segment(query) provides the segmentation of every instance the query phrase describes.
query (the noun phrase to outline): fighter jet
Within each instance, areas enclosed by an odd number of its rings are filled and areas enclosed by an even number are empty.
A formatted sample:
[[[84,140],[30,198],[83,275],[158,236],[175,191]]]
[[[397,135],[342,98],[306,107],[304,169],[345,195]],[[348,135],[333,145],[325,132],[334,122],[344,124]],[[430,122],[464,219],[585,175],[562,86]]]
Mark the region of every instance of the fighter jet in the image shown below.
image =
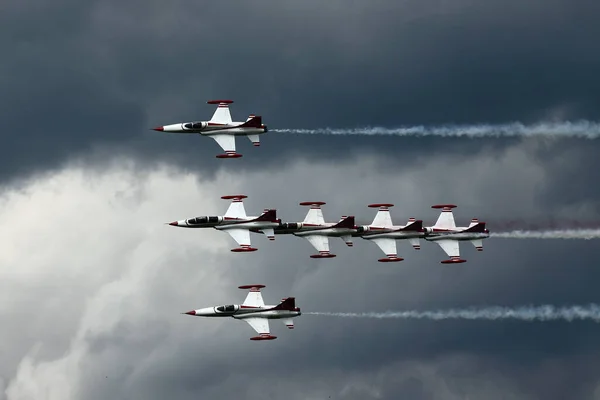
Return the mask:
[[[348,247],[353,247],[352,235],[356,233],[355,220],[355,216],[344,216],[336,223],[325,223],[321,207],[327,203],[318,201],[316,202],[302,202],[298,205],[305,206],[311,206],[303,222],[283,223],[276,229],[276,234],[290,234],[307,239],[319,253],[309,256],[312,258],[332,258],[337,256],[330,253],[329,246],[329,237],[340,237]]]
[[[296,307],[294,297],[285,298],[277,305],[265,305],[260,290],[266,286],[258,284],[259,285],[249,285],[239,286],[240,289],[251,289],[242,305],[224,305],[193,310],[183,314],[207,317],[230,317],[247,322],[260,336],[251,337],[250,340],[272,340],[278,338],[270,334],[269,319],[282,319],[288,329],[294,329],[294,322],[292,318],[300,316],[301,312],[300,308]]]
[[[383,204],[370,204],[368,207],[379,209],[371,225],[361,226],[357,227],[357,234],[364,239],[373,241],[387,256],[378,260],[380,262],[397,262],[404,259],[397,256],[396,240],[403,239],[407,239],[415,250],[420,250],[420,243],[419,238],[425,237],[425,231],[422,225],[422,220],[415,220],[415,218],[410,218],[405,226],[394,226],[390,214],[389,208],[395,205],[382,203]]]
[[[197,134],[210,137],[216,141],[226,153],[215,156],[218,158],[238,158],[243,156],[236,152],[235,136],[247,136],[254,146],[260,146],[259,135],[268,132],[267,126],[262,123],[262,117],[251,114],[245,122],[232,122],[231,116],[228,105],[234,102],[231,100],[210,100],[206,104],[217,104],[218,106],[210,121],[185,122],[155,127],[153,130],[172,133]]]
[[[470,241],[478,251],[483,251],[482,240],[489,237],[489,230],[485,228],[486,222],[479,222],[478,218],[473,218],[468,227],[457,227],[453,216],[452,209],[458,206],[447,204],[445,205],[435,205],[431,208],[442,210],[440,215],[434,226],[424,228],[426,233],[425,240],[436,242],[446,252],[450,259],[441,261],[442,264],[462,263],[467,261],[460,258],[459,247],[459,241]]]
[[[251,247],[250,232],[251,229],[265,234],[269,240],[275,240],[274,232],[274,228],[279,226],[281,221],[277,218],[275,209],[265,209],[263,213],[258,217],[252,216],[247,216],[245,210],[243,203],[243,199],[248,197],[245,195],[227,195],[220,198],[232,201],[224,216],[204,216],[171,222],[169,225],[178,227],[189,228],[212,228],[226,232],[237,242],[240,247],[231,249],[232,252],[248,252],[258,250],[255,248]]]

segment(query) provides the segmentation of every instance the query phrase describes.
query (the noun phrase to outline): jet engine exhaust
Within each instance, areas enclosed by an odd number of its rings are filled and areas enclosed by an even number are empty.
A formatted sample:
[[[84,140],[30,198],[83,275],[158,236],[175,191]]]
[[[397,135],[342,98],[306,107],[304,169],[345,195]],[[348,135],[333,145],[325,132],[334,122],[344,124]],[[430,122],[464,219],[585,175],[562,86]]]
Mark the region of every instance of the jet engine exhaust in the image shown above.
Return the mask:
[[[315,129],[272,129],[273,132],[296,134],[335,135],[376,135],[425,137],[426,136],[449,137],[484,138],[517,137],[551,137],[574,138],[595,139],[600,138],[600,123],[582,120],[571,122],[544,122],[528,125],[517,122],[501,124],[456,125],[434,126],[412,126],[395,128],[371,127],[344,129],[325,128]]]
[[[309,315],[350,318],[403,319],[413,319],[439,321],[446,320],[517,320],[530,322],[563,321],[569,322],[578,321],[585,321],[600,322],[600,305],[594,304],[558,307],[550,305],[530,306],[510,307],[492,306],[480,308],[471,308],[425,311],[418,311],[414,310],[404,311],[371,312],[359,313],[304,312],[303,315]]]

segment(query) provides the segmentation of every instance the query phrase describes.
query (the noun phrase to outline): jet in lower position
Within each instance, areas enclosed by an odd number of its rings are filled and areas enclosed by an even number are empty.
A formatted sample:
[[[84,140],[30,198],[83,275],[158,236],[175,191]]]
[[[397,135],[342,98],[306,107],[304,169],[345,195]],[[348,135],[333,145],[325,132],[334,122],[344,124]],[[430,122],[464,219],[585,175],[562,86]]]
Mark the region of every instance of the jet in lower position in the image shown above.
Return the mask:
[[[270,334],[269,319],[281,319],[288,329],[294,329],[294,321],[291,319],[301,315],[301,310],[296,306],[294,297],[285,298],[277,305],[265,305],[260,290],[265,285],[246,285],[238,287],[241,289],[249,289],[249,293],[244,301],[241,305],[224,305],[193,310],[185,313],[189,315],[207,317],[230,317],[247,322],[259,335],[249,339],[252,340],[272,340],[278,338]]]
[[[337,256],[330,253],[329,242],[329,237],[340,237],[348,247],[353,247],[352,235],[356,233],[355,216],[342,216],[339,222],[329,223],[325,223],[321,207],[325,202],[318,201],[316,202],[302,202],[298,205],[305,206],[309,206],[310,208],[303,222],[282,223],[275,231],[276,234],[290,234],[307,239],[319,253],[309,256],[312,258],[332,258]]]
[[[233,122],[231,116],[228,105],[234,102],[231,100],[209,100],[207,104],[218,104],[217,109],[209,121],[201,121],[177,123],[153,128],[153,130],[171,133],[194,134],[198,134],[210,137],[216,141],[226,153],[215,156],[218,158],[238,158],[243,156],[236,152],[236,136],[246,136],[255,147],[260,145],[259,135],[268,132],[267,126],[262,123],[262,117],[251,114],[245,122]]]
[[[269,240],[275,240],[274,229],[280,225],[281,220],[277,219],[276,209],[265,209],[263,213],[259,216],[247,216],[245,210],[243,203],[243,199],[248,197],[245,195],[227,195],[220,198],[232,201],[224,216],[204,216],[171,222],[169,225],[178,227],[189,228],[212,228],[226,232],[238,243],[239,247],[230,250],[233,252],[245,252],[256,251],[256,248],[251,247],[250,230],[263,233],[267,236]]]
[[[423,220],[415,220],[415,218],[410,218],[405,226],[394,226],[390,214],[389,208],[395,205],[382,203],[383,204],[370,204],[368,207],[379,209],[371,225],[361,226],[357,227],[357,235],[364,239],[372,241],[386,254],[386,258],[380,258],[378,262],[397,262],[404,259],[397,256],[396,240],[407,239],[415,250],[420,250],[420,243],[419,238],[425,238],[425,230],[422,224]]]
[[[425,240],[437,243],[446,253],[451,258],[440,262],[444,264],[459,263],[467,262],[460,258],[459,245],[459,241],[470,241],[479,252],[483,250],[482,240],[490,236],[485,222],[479,222],[478,218],[473,218],[468,227],[457,227],[453,216],[452,209],[458,206],[447,204],[445,205],[435,205],[431,208],[443,210],[435,224],[431,227],[424,227],[426,233]]]

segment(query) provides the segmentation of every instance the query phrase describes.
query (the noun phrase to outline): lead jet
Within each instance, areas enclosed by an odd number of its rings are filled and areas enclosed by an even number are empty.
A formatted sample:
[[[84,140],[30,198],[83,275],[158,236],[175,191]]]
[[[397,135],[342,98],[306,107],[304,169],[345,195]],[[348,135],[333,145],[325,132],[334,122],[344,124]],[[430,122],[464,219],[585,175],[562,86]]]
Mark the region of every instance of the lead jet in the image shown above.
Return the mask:
[[[229,109],[229,104],[233,104],[233,100],[210,100],[206,104],[218,104],[217,108],[210,121],[185,122],[156,127],[152,130],[172,133],[197,134],[210,137],[216,141],[226,153],[215,156],[218,158],[237,158],[242,157],[242,154],[236,153],[235,136],[245,136],[251,141],[254,146],[260,146],[259,135],[268,132],[267,126],[262,123],[262,117],[251,114],[245,122],[233,122],[231,116]]]
[[[252,340],[272,340],[278,338],[270,334],[269,319],[281,319],[288,329],[294,329],[294,321],[291,319],[301,315],[301,310],[296,306],[294,297],[285,298],[277,305],[265,305],[260,290],[265,285],[246,285],[238,287],[241,289],[250,289],[249,293],[244,301],[241,305],[224,305],[193,310],[183,314],[195,316],[210,317],[230,317],[247,322],[259,335],[249,339]]]
[[[437,243],[446,253],[451,258],[440,262],[444,264],[459,263],[467,262],[460,258],[459,245],[459,241],[470,241],[479,252],[483,250],[482,240],[489,237],[489,231],[486,227],[486,222],[479,222],[478,218],[473,218],[468,227],[457,227],[453,216],[452,209],[458,206],[448,204],[446,205],[435,205],[431,208],[442,210],[440,215],[434,226],[425,228],[426,234],[425,239]]]
[[[422,224],[423,220],[415,220],[415,218],[410,218],[405,226],[400,225],[394,226],[388,209],[394,206],[393,204],[383,204],[371,204],[367,207],[379,209],[371,225],[361,226],[357,227],[357,234],[362,238],[374,242],[386,255],[386,257],[378,259],[379,262],[397,262],[404,259],[397,256],[396,240],[407,239],[415,250],[420,250],[420,243],[419,238],[425,238],[425,230]]]
[[[352,235],[356,233],[355,216],[343,216],[337,223],[325,223],[321,207],[327,203],[318,201],[317,202],[302,202],[298,205],[305,206],[311,206],[303,222],[283,223],[276,229],[276,234],[290,234],[307,239],[319,253],[309,256],[312,258],[332,258],[337,256],[330,253],[329,242],[329,237],[340,237],[348,247],[353,247]]]
[[[171,222],[169,225],[178,227],[189,228],[212,228],[226,232],[238,243],[239,247],[230,250],[233,252],[245,252],[256,251],[256,248],[251,247],[250,230],[263,233],[267,236],[269,240],[275,240],[274,229],[279,226],[281,221],[277,218],[275,209],[265,209],[263,213],[259,216],[247,216],[245,210],[243,203],[243,199],[248,197],[245,195],[227,195],[220,198],[232,201],[224,216],[204,216]]]

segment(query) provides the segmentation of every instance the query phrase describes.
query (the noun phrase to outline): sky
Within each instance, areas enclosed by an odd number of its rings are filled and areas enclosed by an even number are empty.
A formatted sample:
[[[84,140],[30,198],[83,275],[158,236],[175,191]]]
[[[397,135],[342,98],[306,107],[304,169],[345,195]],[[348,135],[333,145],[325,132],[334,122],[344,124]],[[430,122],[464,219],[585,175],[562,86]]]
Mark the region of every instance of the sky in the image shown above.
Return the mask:
[[[453,203],[458,225],[478,216],[492,232],[509,227],[570,226],[600,219],[598,139],[544,137],[476,138],[305,135],[280,133],[275,129],[295,129],[465,125],[578,121],[600,122],[600,57],[596,43],[600,5],[592,1],[405,1],[375,0],[196,2],[58,0],[54,2],[7,0],[0,5],[0,119],[2,143],[0,159],[0,399],[232,399],[495,399],[600,399],[598,326],[595,322],[447,321],[325,318],[305,312],[369,312],[547,304],[559,306],[598,302],[597,241],[488,239],[479,253],[468,242],[460,248],[467,264],[440,265],[446,254],[434,243],[423,243],[420,252],[398,241],[401,263],[377,263],[381,250],[358,237],[352,249],[332,238],[333,259],[311,260],[314,249],[303,238],[278,236],[274,242],[253,234],[254,253],[232,253],[235,242],[224,232],[172,228],[164,223],[201,215],[222,215],[229,204],[219,196],[243,192],[249,215],[273,207],[284,221],[301,221],[307,211],[299,201],[323,201],[326,221],[353,214],[361,225],[375,217],[369,203],[394,203],[391,214],[397,225],[414,216],[431,225],[438,215],[432,204]],[[254,331],[241,321],[194,318],[180,313],[196,308],[242,302],[246,294],[238,285],[264,283],[263,296],[268,304],[292,295],[305,314],[296,319],[293,332],[272,320],[273,341],[251,342]],[[149,128],[176,122],[208,119],[215,110],[206,100],[230,98],[234,121],[256,113],[270,129],[256,149],[243,137],[237,140],[242,159],[218,160],[219,147],[207,137],[169,135]]]

